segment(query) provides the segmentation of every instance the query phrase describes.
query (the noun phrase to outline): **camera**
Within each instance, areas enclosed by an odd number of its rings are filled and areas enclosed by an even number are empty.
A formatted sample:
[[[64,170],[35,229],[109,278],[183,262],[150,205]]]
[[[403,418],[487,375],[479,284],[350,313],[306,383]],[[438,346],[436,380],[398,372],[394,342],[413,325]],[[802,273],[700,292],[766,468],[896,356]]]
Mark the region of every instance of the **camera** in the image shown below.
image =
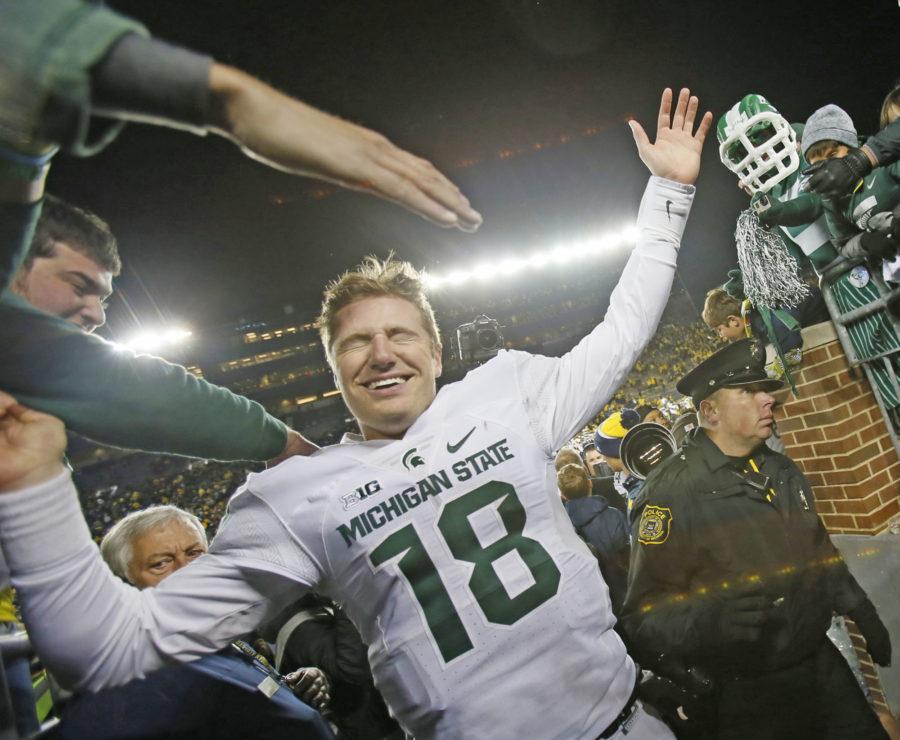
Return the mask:
[[[457,329],[457,341],[460,360],[465,367],[475,367],[496,356],[503,347],[503,338],[499,322],[483,314],[475,318],[472,322],[461,324]]]

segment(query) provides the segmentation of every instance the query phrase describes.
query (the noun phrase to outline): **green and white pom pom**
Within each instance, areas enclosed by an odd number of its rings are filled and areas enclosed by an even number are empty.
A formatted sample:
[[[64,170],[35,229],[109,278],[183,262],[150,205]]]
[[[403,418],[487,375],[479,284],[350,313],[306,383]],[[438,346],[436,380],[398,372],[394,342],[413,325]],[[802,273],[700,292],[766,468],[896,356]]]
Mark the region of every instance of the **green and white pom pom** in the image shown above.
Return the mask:
[[[744,293],[755,306],[765,306],[771,308],[792,308],[800,304],[809,294],[809,287],[800,277],[798,263],[790,253],[779,235],[763,227],[755,213],[749,209],[742,212],[737,219],[735,236],[738,260],[743,278]]]

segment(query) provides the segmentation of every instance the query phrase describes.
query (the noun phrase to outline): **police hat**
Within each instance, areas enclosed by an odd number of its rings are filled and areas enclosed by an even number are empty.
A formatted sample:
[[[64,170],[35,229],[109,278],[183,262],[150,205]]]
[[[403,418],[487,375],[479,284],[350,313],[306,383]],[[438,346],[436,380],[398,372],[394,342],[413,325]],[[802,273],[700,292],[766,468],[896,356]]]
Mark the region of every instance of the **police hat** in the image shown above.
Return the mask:
[[[756,384],[760,385],[763,390],[772,391],[782,388],[784,382],[768,377],[765,370],[765,349],[758,341],[751,339],[742,339],[728,345],[705,360],[678,381],[676,387],[679,392],[692,398],[695,408],[699,408],[699,403],[720,388]]]

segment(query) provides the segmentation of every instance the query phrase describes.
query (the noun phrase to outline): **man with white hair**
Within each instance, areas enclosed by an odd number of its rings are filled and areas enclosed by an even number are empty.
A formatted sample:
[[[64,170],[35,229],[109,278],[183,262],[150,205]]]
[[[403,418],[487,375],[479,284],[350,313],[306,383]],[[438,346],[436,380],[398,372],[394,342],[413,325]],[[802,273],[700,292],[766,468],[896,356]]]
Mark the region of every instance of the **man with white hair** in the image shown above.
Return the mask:
[[[114,525],[104,537],[101,543],[101,554],[113,572],[124,580],[140,588],[157,586],[162,580],[188,564],[208,550],[208,542],[206,533],[198,518],[189,512],[171,505],[159,505],[131,513]]]
[[[324,719],[309,708],[325,712],[329,698],[329,679],[317,668],[304,668],[284,677],[285,687],[257,657],[255,666],[248,661],[253,649],[241,640],[222,651],[187,665],[166,667],[119,687],[77,697],[64,707],[60,729],[62,737],[90,737],[95,738],[200,732],[210,732],[217,737],[243,738],[247,732],[261,733],[270,740],[278,737],[320,739],[333,737]],[[202,524],[194,514],[173,505],[157,505],[129,513],[109,530],[99,545],[102,557],[115,575],[141,589],[152,588],[208,551],[208,539]],[[272,696],[266,696],[260,689],[268,679]]]

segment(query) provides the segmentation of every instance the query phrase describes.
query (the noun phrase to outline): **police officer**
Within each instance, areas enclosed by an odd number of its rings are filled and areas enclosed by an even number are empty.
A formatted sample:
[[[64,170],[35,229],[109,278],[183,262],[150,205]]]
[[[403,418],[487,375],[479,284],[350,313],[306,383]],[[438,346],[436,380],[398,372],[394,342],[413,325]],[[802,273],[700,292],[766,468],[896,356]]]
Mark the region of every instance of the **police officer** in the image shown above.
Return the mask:
[[[825,637],[833,612],[849,615],[859,625],[873,659],[883,666],[890,663],[890,639],[871,602],[847,569],[817,515],[809,482],[790,459],[767,448],[763,442],[772,434],[774,398],[769,394],[783,384],[765,376],[763,347],[749,339],[729,344],[680,379],[676,389],[692,398],[700,422],[680,450],[650,472],[640,498],[641,512],[634,525],[632,559],[623,619],[632,654],[651,667],[663,658],[701,669],[713,679],[714,688],[691,719],[695,736],[721,738],[887,738],[843,658]]]

